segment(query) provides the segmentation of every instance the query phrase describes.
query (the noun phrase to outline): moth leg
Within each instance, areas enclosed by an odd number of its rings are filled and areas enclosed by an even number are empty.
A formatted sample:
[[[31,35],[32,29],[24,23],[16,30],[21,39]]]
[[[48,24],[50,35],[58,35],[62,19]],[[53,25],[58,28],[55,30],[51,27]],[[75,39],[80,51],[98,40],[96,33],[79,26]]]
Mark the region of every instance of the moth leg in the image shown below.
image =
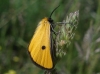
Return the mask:
[[[69,22],[58,22],[56,23],[61,25],[62,24],[69,24]]]
[[[51,30],[55,35],[59,34],[54,30],[54,28],[51,24]]]
[[[64,22],[57,22],[56,21],[55,26],[57,25],[62,26],[63,25],[70,24],[70,22],[62,21]]]

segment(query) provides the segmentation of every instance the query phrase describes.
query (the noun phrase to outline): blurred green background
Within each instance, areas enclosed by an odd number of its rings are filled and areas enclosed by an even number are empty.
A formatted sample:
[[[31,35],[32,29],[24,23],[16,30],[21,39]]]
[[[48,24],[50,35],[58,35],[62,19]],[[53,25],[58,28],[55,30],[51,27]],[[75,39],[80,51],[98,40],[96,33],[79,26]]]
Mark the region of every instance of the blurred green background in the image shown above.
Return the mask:
[[[28,49],[28,45],[33,35],[35,29],[39,21],[45,17],[49,17],[50,14],[52,10],[60,4],[60,6],[54,13],[52,17],[55,22],[62,21],[68,13],[74,12],[78,10],[79,10],[79,22],[77,30],[74,32],[76,33],[75,36],[70,45],[66,50],[67,54],[57,63],[56,67],[57,71],[61,74],[100,74],[100,0],[0,0],[0,74],[44,74],[44,71],[34,65],[30,59],[30,58],[27,51]]]

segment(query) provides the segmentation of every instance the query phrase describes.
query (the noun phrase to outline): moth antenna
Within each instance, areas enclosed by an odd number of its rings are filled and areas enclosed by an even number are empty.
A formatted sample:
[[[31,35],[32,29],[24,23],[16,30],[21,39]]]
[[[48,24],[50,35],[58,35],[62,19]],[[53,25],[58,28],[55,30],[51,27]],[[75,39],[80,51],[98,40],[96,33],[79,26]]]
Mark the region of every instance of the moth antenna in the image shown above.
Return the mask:
[[[51,13],[49,18],[51,18],[51,17],[53,13],[60,5],[56,7]]]

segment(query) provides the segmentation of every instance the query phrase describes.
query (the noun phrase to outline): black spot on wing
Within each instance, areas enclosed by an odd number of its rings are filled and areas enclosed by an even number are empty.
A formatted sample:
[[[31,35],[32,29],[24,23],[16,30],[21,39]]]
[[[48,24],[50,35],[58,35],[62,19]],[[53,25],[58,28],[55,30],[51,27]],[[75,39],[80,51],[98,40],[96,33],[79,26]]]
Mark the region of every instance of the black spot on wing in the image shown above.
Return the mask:
[[[42,50],[46,49],[46,46],[43,45],[42,48]]]

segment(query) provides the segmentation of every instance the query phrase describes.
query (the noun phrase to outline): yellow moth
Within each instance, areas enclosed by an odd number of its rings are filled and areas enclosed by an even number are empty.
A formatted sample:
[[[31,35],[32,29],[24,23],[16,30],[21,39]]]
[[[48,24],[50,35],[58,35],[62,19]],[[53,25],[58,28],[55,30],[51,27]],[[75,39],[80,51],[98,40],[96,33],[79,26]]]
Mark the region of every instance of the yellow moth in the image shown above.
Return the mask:
[[[52,38],[54,38],[52,36],[52,32],[54,32],[53,21],[51,18],[51,16],[53,13],[59,6],[55,8],[52,12],[49,18],[46,17],[40,21],[34,34],[30,42],[28,50],[32,60],[35,64],[36,65],[44,69],[50,70],[54,68],[54,57],[55,55],[54,42]]]

